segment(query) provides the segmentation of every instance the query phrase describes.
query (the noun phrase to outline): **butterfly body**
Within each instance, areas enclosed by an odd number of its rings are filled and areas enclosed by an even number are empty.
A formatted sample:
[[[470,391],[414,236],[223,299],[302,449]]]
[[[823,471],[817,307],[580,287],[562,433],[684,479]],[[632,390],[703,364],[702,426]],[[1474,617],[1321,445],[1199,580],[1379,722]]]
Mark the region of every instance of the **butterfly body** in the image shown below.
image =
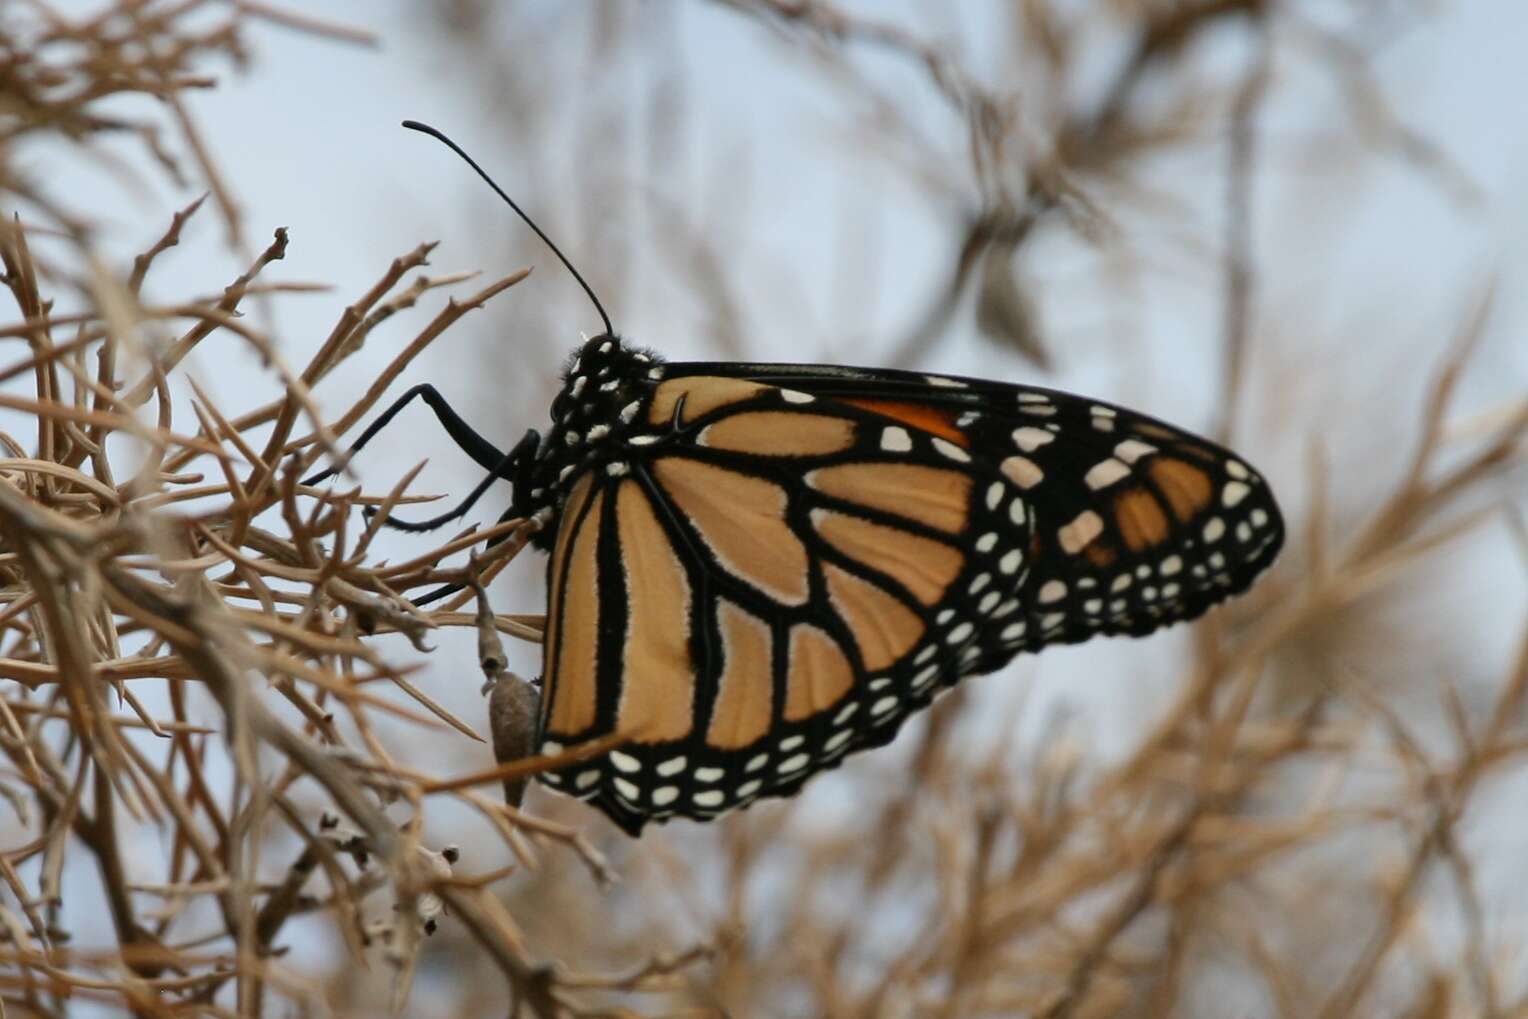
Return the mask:
[[[1276,504],[1258,475],[1231,453],[1161,422],[1103,403],[1043,389],[912,373],[809,365],[668,363],[606,334],[586,342],[570,363],[549,431],[515,475],[514,511],[541,522],[537,543],[550,552],[540,749],[551,754],[614,736],[616,747],[540,776],[552,788],[591,801],[628,832],[675,815],[705,820],[765,796],[785,796],[853,752],[889,742],[905,719],[962,677],[996,670],[1018,653],[1101,634],[1143,634],[1194,615],[1244,588],[1276,556],[1283,534]]]

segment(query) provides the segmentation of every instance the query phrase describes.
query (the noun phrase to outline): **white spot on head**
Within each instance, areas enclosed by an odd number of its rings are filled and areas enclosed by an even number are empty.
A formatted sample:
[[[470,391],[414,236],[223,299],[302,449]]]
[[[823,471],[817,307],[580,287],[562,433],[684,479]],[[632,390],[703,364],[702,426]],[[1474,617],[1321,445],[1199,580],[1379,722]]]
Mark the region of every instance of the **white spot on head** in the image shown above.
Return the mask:
[[[1038,596],[1041,603],[1051,603],[1061,600],[1066,596],[1067,590],[1066,584],[1057,578],[1048,581],[1040,588]]]
[[[973,625],[967,621],[959,624],[950,631],[946,638],[947,643],[958,644],[965,640],[970,636],[974,629]]]
[[[1223,520],[1217,516],[1207,521],[1203,529],[1203,538],[1206,542],[1211,543],[1219,540],[1225,534],[1225,525]]]
[[[965,463],[970,461],[970,456],[966,451],[953,443],[938,437],[934,437],[931,442],[937,451],[948,458],[960,462]]]
[[[1251,491],[1248,485],[1239,481],[1232,481],[1225,485],[1222,491],[1222,503],[1227,507],[1233,507],[1240,503]]]
[[[1055,435],[1046,430],[1030,426],[1026,426],[1013,430],[1012,438],[1020,450],[1026,453],[1031,452],[1055,440]]]
[[[587,376],[579,375],[573,380],[569,389],[570,395],[576,398],[581,394],[587,382]]]
[[[660,366],[656,366],[648,371],[647,376],[648,380],[657,380],[662,378],[663,374],[663,368]]]
[[[630,801],[634,801],[638,800],[640,796],[640,792],[637,786],[624,778],[616,777],[614,780],[614,785],[619,795],[624,798]]]
[[[1058,541],[1063,551],[1069,554],[1076,554],[1103,533],[1104,523],[1101,517],[1091,509],[1080,513],[1072,522],[1058,529]]]
[[[1023,561],[1023,553],[1016,548],[1006,553],[999,562],[999,569],[1002,573],[1011,575],[1019,569]]]
[[[564,440],[566,445],[571,446],[577,445],[581,441],[582,437],[577,431],[571,429],[564,434]]]
[[[882,429],[880,444],[882,449],[891,452],[907,452],[913,447],[910,435],[905,428],[890,426]]]
[[[1091,489],[1098,490],[1109,486],[1126,477],[1130,474],[1130,469],[1121,461],[1112,457],[1101,461],[1093,466],[1086,474],[1084,480]]]
[[[698,806],[709,808],[719,806],[724,802],[724,794],[719,790],[707,790],[693,794],[692,800]]]
[[[1157,451],[1155,446],[1136,439],[1128,439],[1116,445],[1115,454],[1118,458],[1128,464],[1133,464],[1141,458]]]
[[[1044,479],[1044,474],[1040,467],[1031,460],[1021,456],[1011,456],[1004,459],[1000,465],[1002,473],[1020,487],[1026,489],[1032,488]]]
[[[590,441],[596,441],[607,435],[609,431],[609,426],[602,424],[597,424],[590,427],[588,431],[587,436]]]
[[[609,353],[613,346],[612,341],[607,340],[598,348],[598,352],[602,354]]]
[[[696,768],[695,774],[695,778],[699,781],[707,783],[718,781],[725,775],[725,771],[721,768],[709,767]]]
[[[652,801],[655,806],[665,806],[673,802],[679,796],[679,789],[675,786],[664,786],[654,790],[652,797]]]

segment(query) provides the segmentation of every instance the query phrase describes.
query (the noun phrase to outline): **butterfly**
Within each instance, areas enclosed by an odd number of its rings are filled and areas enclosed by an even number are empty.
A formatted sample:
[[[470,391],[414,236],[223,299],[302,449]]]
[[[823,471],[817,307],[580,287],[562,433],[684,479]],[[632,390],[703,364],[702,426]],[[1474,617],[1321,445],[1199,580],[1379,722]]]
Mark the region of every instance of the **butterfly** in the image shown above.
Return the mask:
[[[500,478],[513,487],[508,516],[533,522],[534,544],[549,555],[538,749],[554,757],[603,740],[604,749],[541,773],[541,783],[592,804],[633,837],[648,823],[676,817],[707,820],[766,797],[785,797],[850,754],[889,743],[906,720],[963,677],[995,671],[1021,653],[1108,635],[1143,635],[1192,618],[1245,589],[1273,562],[1283,543],[1284,525],[1269,485],[1243,458],[1204,438],[1110,403],[1043,388],[905,371],[804,364],[669,362],[616,336],[607,330],[582,344],[567,364],[545,436],[533,430],[504,454],[454,415],[430,386],[416,386],[362,436],[361,445],[411,398],[421,394],[488,476],[452,517]]]

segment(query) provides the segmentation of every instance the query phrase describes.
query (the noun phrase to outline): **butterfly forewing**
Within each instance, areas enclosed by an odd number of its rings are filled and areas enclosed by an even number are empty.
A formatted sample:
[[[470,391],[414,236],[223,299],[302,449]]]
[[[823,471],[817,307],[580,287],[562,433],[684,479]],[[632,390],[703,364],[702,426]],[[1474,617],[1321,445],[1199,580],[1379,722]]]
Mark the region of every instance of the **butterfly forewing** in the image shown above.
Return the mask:
[[[1006,659],[1022,642],[1021,588],[1033,535],[1019,487],[997,467],[953,441],[851,404],[725,378],[695,378],[658,386],[618,470],[592,465],[572,483],[552,556],[543,729],[552,752],[615,732],[623,739],[620,749],[547,776],[554,786],[593,800],[628,831],[669,814],[706,818],[763,796],[791,794],[809,777],[854,750],[890,741],[906,714],[926,704],[940,686]],[[596,614],[597,661],[570,645],[576,632],[586,639]]]

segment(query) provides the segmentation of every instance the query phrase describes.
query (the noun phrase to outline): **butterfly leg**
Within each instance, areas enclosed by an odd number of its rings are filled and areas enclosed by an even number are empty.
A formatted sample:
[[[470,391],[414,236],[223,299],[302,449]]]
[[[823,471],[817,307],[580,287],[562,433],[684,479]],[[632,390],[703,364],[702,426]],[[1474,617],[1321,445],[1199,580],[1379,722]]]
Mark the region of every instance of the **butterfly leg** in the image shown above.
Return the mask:
[[[417,397],[422,397],[457,446],[485,470],[494,471],[506,455],[485,439],[463,420],[433,385],[425,383],[414,386],[399,398],[368,426],[350,448],[341,463],[304,480],[304,485],[317,485],[337,473],[352,456],[363,448],[400,412]]]

